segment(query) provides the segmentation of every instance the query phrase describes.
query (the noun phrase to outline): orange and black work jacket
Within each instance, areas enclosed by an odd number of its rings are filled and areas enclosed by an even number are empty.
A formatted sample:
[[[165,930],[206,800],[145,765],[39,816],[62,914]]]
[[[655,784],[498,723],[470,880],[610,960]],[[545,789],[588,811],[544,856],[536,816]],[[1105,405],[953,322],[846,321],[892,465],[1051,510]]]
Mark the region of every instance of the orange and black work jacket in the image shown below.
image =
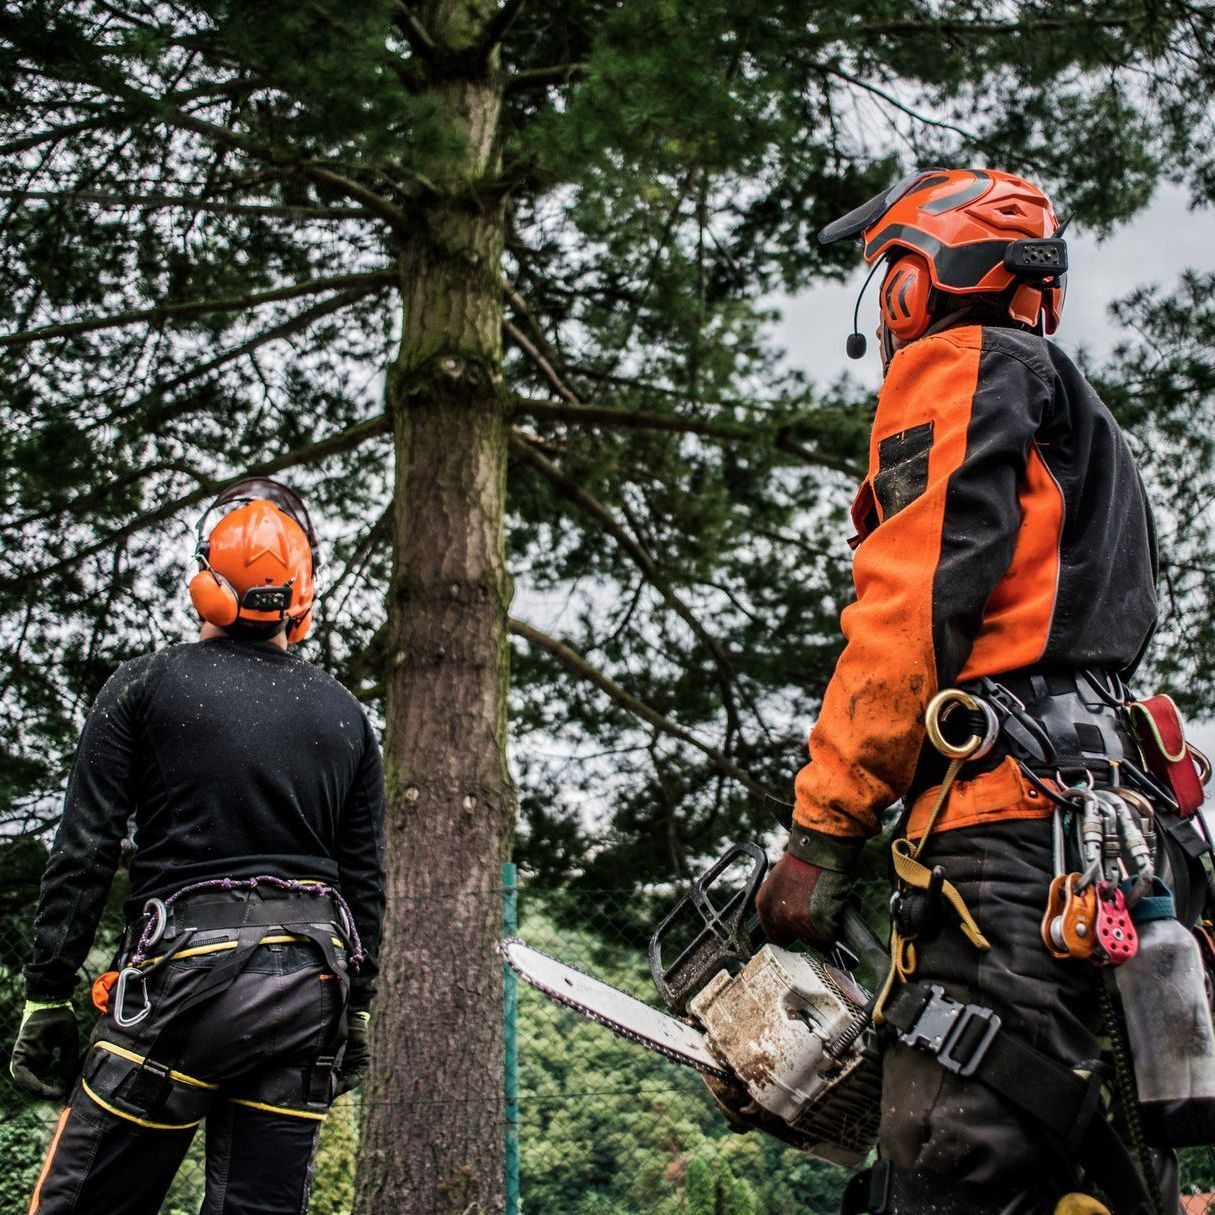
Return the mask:
[[[889,366],[871,435],[867,476],[853,505],[856,599],[841,615],[846,643],[809,739],[810,763],[798,774],[791,851],[815,863],[846,869],[863,842],[878,829],[878,814],[909,790],[924,743],[924,711],[938,689],[1031,666],[1133,668],[1156,625],[1155,544],[1149,506],[1130,452],[1114,419],[1080,372],[1058,348],[1037,335],[1009,328],[965,325],[926,336],[897,351]],[[1026,817],[1049,812],[1045,806],[1027,805],[1012,760],[968,796],[963,782],[947,825],[954,827],[994,817]]]

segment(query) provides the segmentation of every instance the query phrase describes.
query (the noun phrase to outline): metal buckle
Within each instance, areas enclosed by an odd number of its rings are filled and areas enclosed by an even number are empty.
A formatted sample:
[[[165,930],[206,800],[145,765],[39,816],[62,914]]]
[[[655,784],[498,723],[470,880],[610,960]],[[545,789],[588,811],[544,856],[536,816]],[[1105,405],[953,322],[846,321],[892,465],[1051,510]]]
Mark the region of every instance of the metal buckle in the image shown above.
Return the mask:
[[[943,1067],[959,1076],[968,1077],[977,1070],[1002,1024],[1000,1017],[990,1009],[977,1005],[961,1003],[948,996],[940,985],[932,984],[929,988],[929,996],[911,1027],[897,1036],[902,1043],[935,1055]],[[960,1057],[958,1049],[971,1023],[978,1020],[987,1026],[964,1058]]]

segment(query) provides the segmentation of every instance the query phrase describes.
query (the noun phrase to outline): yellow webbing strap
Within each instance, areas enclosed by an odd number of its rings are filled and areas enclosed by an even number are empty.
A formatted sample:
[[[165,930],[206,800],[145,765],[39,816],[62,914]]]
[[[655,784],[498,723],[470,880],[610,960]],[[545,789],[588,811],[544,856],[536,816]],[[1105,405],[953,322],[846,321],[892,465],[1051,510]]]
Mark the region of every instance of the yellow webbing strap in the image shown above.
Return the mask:
[[[913,846],[910,838],[902,837],[892,842],[891,849],[892,863],[897,880],[902,886],[922,890],[929,889],[932,873],[918,859],[947,801],[950,790],[967,757],[957,755],[950,763],[918,843]],[[901,934],[892,919],[890,934],[891,965],[874,1006],[873,1023],[880,1026],[884,1021],[884,1006],[897,982],[905,982],[915,976],[918,962],[914,939]],[[986,950],[991,947],[956,887],[947,880],[942,883],[941,893],[958,916],[963,933],[977,949]]]
[[[930,870],[916,859],[914,853],[909,853],[910,841],[897,839],[892,846],[892,859],[896,875],[901,882],[916,889],[927,890],[930,884],[932,875]],[[958,915],[963,933],[974,946],[981,950],[989,949],[990,945],[970,912],[956,887],[946,879],[941,886],[942,895]]]
[[[1109,1208],[1091,1196],[1078,1193],[1069,1193],[1061,1198],[1054,1209],[1053,1215],[1110,1215]]]

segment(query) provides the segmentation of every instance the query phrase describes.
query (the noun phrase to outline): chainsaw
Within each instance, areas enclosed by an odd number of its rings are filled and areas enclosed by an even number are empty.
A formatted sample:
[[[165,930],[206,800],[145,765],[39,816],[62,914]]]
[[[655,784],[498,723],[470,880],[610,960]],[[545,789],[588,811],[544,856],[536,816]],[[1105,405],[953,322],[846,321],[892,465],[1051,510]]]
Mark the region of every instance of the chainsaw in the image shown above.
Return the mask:
[[[861,957],[880,978],[889,962],[886,951],[853,906],[847,909],[842,932],[849,945],[837,943],[824,953],[791,951],[765,942],[755,912],[755,897],[768,867],[766,853],[754,843],[734,845],[677,901],[649,942],[649,968],[666,1013],[516,939],[501,942],[501,954],[520,978],[553,1000],[588,1017],[622,1037],[701,1072],[723,1114],[736,1130],[759,1129],[831,1163],[855,1167],[866,1157],[876,1140],[880,1109],[880,1065],[871,1015],[873,997],[855,978]]]

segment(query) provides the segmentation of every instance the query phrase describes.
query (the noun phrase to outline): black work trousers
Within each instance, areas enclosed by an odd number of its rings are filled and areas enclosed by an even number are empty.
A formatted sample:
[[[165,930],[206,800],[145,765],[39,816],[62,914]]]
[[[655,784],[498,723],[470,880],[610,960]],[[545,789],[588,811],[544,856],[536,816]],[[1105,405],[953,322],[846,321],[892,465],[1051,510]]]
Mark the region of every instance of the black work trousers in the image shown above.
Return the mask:
[[[312,1157],[332,1093],[332,1060],[344,1020],[344,987],[313,944],[300,942],[261,944],[231,986],[183,1013],[189,1025],[174,1025],[174,1008],[223,956],[222,951],[169,962],[155,971],[148,984],[152,1011],[136,1028],[120,1029],[109,1014],[101,1017],[86,1053],[82,1075],[62,1116],[29,1215],[154,1215],[159,1209],[198,1127],[206,1123],[206,1195],[201,1215],[299,1215],[307,1209]]]
[[[1099,972],[1087,962],[1054,959],[1041,942],[1040,927],[1053,871],[1050,819],[1011,820],[941,832],[931,837],[920,859],[929,867],[940,865],[959,891],[992,947],[982,952],[963,937],[955,914],[946,906],[939,936],[918,943],[917,981],[940,984],[955,1000],[991,1007],[1001,1017],[1005,1030],[1061,1063],[1075,1068],[1100,1057]],[[947,1191],[961,1183],[974,1186],[973,1215],[994,1215],[1009,1208],[1021,1212],[1052,1211],[1056,1200],[1077,1186],[1076,1166],[1036,1122],[976,1078],[961,1077],[943,1068],[933,1056],[890,1040],[885,1049],[879,1154],[898,1168],[916,1170],[924,1179],[941,1178]],[[1161,1190],[1176,1191],[1174,1162],[1167,1157],[1158,1163]],[[897,1210],[899,1215],[917,1215],[940,1208],[932,1204]]]

